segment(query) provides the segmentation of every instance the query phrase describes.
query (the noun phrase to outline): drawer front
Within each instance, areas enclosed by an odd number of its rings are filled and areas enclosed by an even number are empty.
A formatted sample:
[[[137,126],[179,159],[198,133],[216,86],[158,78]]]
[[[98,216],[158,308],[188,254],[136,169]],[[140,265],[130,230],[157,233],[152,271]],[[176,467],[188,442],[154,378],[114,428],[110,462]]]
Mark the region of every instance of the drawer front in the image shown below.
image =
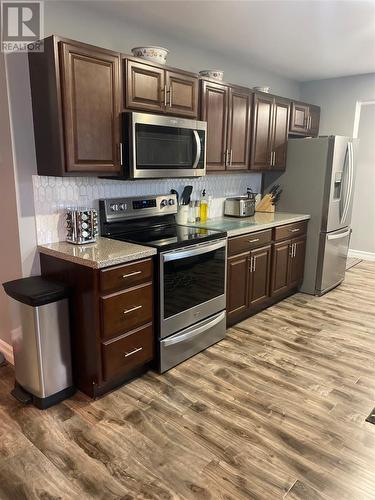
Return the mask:
[[[274,228],[274,240],[279,241],[284,239],[293,238],[305,234],[307,231],[307,221],[299,222],[285,225]]]
[[[228,254],[229,256],[245,252],[253,248],[258,247],[270,242],[272,238],[272,230],[271,229],[267,230],[251,233],[247,234],[243,236],[235,237],[228,239]]]
[[[100,271],[100,289],[101,293],[109,293],[118,290],[120,290],[135,286],[152,280],[152,260],[150,259],[145,260],[126,265],[118,266]]]
[[[120,374],[124,374],[152,360],[154,353],[154,338],[152,324],[131,333],[115,339],[102,343],[103,378],[106,381]]]
[[[136,288],[109,296],[101,298],[102,311],[102,338],[108,338],[113,337],[139,327],[147,323],[152,322],[153,310],[153,290],[152,283],[147,285],[141,286]]]

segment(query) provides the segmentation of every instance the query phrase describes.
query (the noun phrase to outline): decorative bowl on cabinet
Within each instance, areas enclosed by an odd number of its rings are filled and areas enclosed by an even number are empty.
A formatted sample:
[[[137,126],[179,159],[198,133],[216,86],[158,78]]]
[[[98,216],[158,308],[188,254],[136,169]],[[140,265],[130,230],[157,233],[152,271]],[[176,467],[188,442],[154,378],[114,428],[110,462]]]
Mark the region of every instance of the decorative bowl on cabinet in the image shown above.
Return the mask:
[[[222,81],[224,76],[224,72],[221,70],[203,70],[198,73],[201,75],[199,76],[212,78],[217,80]]]
[[[165,48],[157,46],[146,46],[142,47],[135,47],[131,49],[134,56],[138,57],[154,62],[161,64],[166,64],[167,59],[167,55],[169,52],[169,50]]]

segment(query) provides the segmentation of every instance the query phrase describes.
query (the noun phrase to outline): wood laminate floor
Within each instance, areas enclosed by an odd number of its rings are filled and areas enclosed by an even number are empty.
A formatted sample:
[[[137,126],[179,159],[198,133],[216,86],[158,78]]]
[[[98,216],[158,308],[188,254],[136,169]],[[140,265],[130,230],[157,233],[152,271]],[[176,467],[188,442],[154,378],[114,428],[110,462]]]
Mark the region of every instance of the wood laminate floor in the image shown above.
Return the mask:
[[[93,403],[81,394],[45,412],[18,404],[8,395],[14,381],[11,367],[0,368],[0,499],[7,499],[184,499],[333,499],[342,500],[375,499],[375,426],[364,421],[375,405],[375,264],[363,262],[349,271],[345,283],[322,298],[298,294],[230,329],[225,340],[161,376],[152,372]]]

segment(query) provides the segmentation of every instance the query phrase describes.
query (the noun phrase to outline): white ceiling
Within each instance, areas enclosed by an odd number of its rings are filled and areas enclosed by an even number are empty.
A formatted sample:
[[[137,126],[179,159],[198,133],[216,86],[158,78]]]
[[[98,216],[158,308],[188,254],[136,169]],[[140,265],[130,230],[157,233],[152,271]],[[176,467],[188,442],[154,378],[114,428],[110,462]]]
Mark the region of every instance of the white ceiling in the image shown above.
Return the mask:
[[[375,0],[362,1],[344,0],[301,0],[297,1],[281,0],[250,1],[228,0],[176,0],[170,1],[148,0],[108,1],[89,2],[103,12],[126,22],[136,23],[153,31],[168,33],[168,37],[177,39],[203,48],[220,52],[223,56],[237,59],[245,64],[256,64],[284,76],[301,81],[375,72]]]

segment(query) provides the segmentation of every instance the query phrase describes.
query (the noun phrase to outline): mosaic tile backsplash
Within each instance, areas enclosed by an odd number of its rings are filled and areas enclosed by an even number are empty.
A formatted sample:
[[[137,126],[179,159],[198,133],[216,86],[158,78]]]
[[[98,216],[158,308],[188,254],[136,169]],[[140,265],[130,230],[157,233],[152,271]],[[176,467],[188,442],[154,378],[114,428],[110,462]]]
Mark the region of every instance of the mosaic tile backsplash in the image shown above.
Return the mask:
[[[66,233],[65,226],[65,212],[68,207],[83,206],[98,209],[98,200],[102,198],[123,197],[164,194],[169,192],[172,187],[180,193],[185,185],[193,185],[192,199],[199,199],[203,189],[213,198],[210,210],[210,217],[217,217],[223,215],[224,203],[225,198],[231,196],[245,194],[248,186],[252,188],[254,192],[259,192],[261,187],[261,175],[253,173],[242,174],[210,176],[198,178],[152,180],[142,181],[116,181],[85,177],[62,178],[62,177],[33,176],[33,185],[37,236],[38,244],[45,244],[65,240]]]

